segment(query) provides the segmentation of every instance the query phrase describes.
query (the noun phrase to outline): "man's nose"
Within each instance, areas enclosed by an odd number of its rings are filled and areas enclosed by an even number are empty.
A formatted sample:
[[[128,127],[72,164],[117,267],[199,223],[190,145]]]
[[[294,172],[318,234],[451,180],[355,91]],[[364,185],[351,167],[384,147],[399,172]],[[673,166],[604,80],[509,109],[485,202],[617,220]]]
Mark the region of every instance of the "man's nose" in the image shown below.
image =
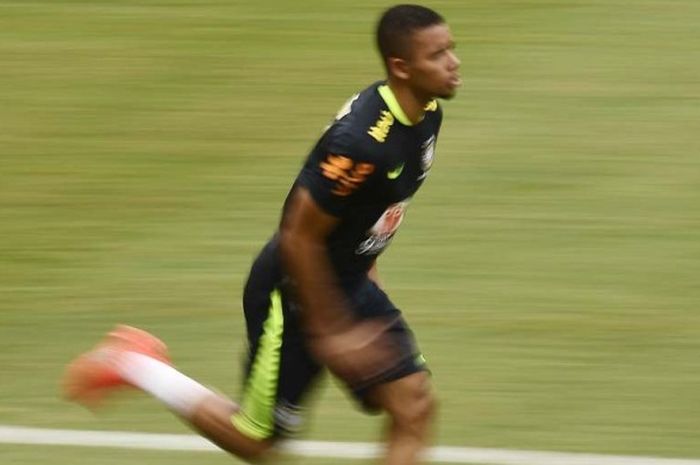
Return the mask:
[[[450,61],[452,70],[453,69],[458,69],[461,63],[455,52],[450,50],[449,53]]]

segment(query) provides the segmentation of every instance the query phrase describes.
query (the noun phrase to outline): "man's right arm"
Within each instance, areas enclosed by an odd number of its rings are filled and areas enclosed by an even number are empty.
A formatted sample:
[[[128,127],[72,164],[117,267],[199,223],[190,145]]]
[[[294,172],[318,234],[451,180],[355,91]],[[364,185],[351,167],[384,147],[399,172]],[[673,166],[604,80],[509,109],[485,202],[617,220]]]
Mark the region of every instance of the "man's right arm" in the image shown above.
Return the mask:
[[[287,205],[280,229],[280,249],[285,270],[292,281],[296,298],[300,301],[302,325],[310,348],[319,361],[324,364],[337,376],[352,386],[360,385],[388,368],[395,354],[391,342],[385,335],[385,331],[392,322],[375,319],[358,321],[354,318],[344,293],[340,287],[328,256],[325,239],[337,227],[339,220],[321,209],[305,187],[296,187]]]
[[[322,210],[305,187],[298,187],[292,194],[283,217],[280,230],[280,248],[286,272],[292,279],[295,291],[303,309],[302,315],[306,331],[313,336],[326,332],[338,331],[344,324],[349,324],[350,313],[346,307],[345,298],[337,283],[326,249],[326,239],[339,223],[339,219]]]

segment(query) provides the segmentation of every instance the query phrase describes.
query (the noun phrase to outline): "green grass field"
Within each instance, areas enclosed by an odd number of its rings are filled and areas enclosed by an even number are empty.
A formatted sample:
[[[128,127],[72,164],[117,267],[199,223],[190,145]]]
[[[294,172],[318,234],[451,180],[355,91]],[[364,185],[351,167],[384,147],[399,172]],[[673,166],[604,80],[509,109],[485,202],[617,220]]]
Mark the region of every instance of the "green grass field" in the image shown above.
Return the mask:
[[[700,2],[692,0],[487,1],[431,1],[450,21],[457,42],[465,84],[456,100],[445,103],[445,121],[432,174],[412,205],[402,228],[379,265],[387,288],[414,327],[431,366],[442,405],[436,442],[446,445],[690,457],[700,457],[700,139],[697,126],[700,119]],[[150,329],[168,342],[179,368],[236,397],[243,344],[241,288],[254,255],[274,229],[282,201],[307,151],[346,97],[383,75],[371,41],[374,21],[386,2],[117,0],[0,1],[0,424],[83,429],[183,432],[187,430],[153,401],[134,394],[97,417],[59,399],[57,383],[65,363],[118,321]],[[13,464],[136,463],[231,463],[225,456],[0,445],[0,462]],[[331,381],[317,398],[305,437],[332,440],[376,440],[381,420],[359,414]],[[300,459],[289,463],[329,464],[343,462]]]

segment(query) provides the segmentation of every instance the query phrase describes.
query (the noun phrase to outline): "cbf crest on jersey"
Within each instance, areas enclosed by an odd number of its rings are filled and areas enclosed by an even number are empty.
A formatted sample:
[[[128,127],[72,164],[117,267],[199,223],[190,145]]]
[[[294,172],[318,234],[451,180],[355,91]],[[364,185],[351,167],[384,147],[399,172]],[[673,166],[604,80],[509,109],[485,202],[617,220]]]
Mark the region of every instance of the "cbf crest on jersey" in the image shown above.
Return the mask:
[[[436,137],[433,135],[421,145],[421,167],[423,172],[418,179],[422,179],[426,177],[433,163],[435,148]]]
[[[390,205],[368,232],[368,237],[357,248],[355,253],[360,255],[371,254],[377,254],[387,247],[402,222],[404,214],[410,199]]]

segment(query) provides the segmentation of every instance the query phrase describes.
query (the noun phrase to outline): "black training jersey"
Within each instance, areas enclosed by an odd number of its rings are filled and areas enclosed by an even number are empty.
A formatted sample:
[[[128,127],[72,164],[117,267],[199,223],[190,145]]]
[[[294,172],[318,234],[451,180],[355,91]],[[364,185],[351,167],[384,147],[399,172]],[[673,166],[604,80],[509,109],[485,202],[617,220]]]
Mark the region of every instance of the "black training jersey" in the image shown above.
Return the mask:
[[[433,161],[442,115],[436,100],[427,105],[424,120],[414,125],[408,120],[389,87],[383,82],[377,82],[353,97],[341,108],[333,122],[326,130],[308,157],[292,188],[304,186],[322,209],[340,219],[338,226],[328,239],[327,246],[331,263],[342,283],[350,283],[364,277],[375,259],[389,244],[401,223],[408,204],[429,173]]]

